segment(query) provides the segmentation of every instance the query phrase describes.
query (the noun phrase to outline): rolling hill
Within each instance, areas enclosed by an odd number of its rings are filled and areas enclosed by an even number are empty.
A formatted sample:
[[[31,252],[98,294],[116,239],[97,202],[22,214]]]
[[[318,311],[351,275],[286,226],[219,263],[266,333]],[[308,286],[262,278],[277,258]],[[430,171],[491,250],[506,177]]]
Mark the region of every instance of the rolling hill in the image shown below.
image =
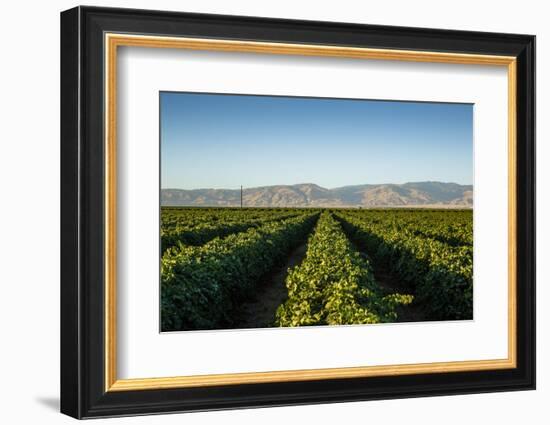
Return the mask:
[[[243,206],[250,207],[362,207],[366,208],[387,207],[426,207],[449,208],[471,208],[473,204],[473,186],[439,182],[416,182],[401,184],[372,184],[358,185],[329,189],[311,183],[290,185],[281,185],[247,188],[243,189]],[[196,189],[192,190],[174,189],[161,189],[161,205],[166,206],[205,206],[232,207],[240,206],[240,189]]]

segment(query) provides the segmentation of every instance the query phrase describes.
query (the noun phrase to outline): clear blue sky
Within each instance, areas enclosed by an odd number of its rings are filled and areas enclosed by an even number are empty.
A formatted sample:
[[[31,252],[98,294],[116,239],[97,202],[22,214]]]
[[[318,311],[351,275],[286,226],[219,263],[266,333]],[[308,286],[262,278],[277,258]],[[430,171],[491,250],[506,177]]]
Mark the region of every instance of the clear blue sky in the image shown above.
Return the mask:
[[[469,104],[455,104],[260,96],[161,92],[161,187],[186,189],[251,187],[281,184],[314,183],[329,188],[360,184],[399,183],[431,180],[472,185],[473,173],[473,106]]]

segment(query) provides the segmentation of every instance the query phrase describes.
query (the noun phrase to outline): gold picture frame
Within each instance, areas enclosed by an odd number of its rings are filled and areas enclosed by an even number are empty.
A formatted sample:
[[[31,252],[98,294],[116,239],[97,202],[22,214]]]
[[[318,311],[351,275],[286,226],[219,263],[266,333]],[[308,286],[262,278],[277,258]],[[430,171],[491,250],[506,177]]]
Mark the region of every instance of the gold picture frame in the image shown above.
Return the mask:
[[[142,390],[224,385],[364,377],[405,375],[409,374],[506,369],[516,367],[516,263],[516,178],[515,174],[516,164],[515,156],[516,142],[515,124],[516,112],[516,58],[511,56],[499,56],[455,53],[325,46],[191,38],[166,37],[107,33],[105,37],[105,70],[107,83],[105,87],[106,111],[106,122],[105,145],[107,170],[105,193],[106,214],[105,255],[106,270],[105,281],[105,333],[106,337],[105,346],[105,391]],[[365,60],[387,60],[495,66],[506,67],[508,75],[508,171],[509,175],[508,198],[509,205],[508,218],[508,257],[508,358],[504,359],[354,367],[225,374],[133,379],[117,379],[116,370],[116,173],[116,138],[117,52],[119,47],[142,47],[271,54],[335,57]]]

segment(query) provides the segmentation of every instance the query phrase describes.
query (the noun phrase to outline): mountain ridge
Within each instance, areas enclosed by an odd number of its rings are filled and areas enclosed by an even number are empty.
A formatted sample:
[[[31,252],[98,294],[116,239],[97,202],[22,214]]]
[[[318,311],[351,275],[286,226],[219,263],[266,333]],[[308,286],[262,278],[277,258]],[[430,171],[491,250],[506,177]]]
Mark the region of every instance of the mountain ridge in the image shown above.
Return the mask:
[[[426,181],[420,182],[351,185],[328,189],[313,183],[302,183],[291,185],[280,185],[262,186],[243,189],[243,205],[247,207],[346,207],[353,208],[362,207],[366,208],[387,207],[418,207],[471,208],[473,204],[473,186],[448,182]],[[207,206],[230,207],[240,206],[240,189],[161,189],[161,206]]]

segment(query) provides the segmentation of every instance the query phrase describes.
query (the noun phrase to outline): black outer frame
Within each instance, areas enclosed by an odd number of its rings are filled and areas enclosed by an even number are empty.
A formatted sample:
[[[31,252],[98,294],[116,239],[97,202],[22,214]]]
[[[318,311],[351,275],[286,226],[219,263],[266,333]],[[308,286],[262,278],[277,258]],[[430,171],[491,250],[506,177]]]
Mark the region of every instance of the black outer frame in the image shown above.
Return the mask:
[[[535,36],[428,29],[184,13],[80,6],[61,13],[61,412],[76,418],[82,418],[302,404],[535,389]],[[105,32],[112,32],[344,46],[517,56],[517,244],[517,368],[507,370],[443,373],[279,383],[269,383],[180,389],[110,392],[104,392],[104,151],[103,143],[104,132],[104,53],[103,36]]]

